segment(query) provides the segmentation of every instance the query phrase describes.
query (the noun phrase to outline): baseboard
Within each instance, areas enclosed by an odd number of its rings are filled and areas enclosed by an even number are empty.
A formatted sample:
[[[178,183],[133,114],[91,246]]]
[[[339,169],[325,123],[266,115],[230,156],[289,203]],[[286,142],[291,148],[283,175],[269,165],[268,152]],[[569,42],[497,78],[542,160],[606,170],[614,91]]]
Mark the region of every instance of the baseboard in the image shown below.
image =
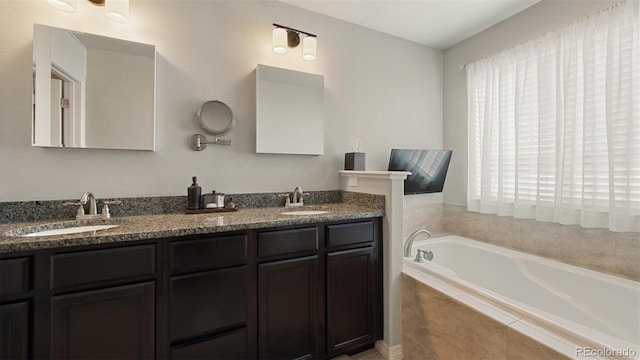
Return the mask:
[[[403,360],[402,345],[397,345],[390,348],[383,340],[378,340],[375,344],[375,348],[385,359],[390,360]]]

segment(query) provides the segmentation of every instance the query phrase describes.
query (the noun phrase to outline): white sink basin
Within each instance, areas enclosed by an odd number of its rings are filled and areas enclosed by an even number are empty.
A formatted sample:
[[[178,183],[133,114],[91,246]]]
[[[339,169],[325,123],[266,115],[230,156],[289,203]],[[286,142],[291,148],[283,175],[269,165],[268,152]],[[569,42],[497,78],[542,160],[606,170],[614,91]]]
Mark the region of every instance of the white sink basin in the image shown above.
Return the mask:
[[[298,211],[293,211],[283,212],[280,214],[287,215],[298,216],[302,216],[319,215],[329,213],[329,211],[313,210],[300,210]]]
[[[30,233],[22,236],[27,237],[52,236],[59,235],[72,234],[96,231],[108,229],[120,226],[118,225],[93,225],[91,226],[81,226],[50,230],[45,230],[37,232]]]

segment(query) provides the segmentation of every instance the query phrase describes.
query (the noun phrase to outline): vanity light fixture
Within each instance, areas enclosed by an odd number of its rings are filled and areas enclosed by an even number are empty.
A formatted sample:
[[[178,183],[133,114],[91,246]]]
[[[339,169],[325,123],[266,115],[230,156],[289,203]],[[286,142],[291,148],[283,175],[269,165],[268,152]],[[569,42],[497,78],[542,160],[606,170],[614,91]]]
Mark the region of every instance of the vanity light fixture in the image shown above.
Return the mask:
[[[105,7],[105,15],[115,22],[126,23],[129,21],[129,0],[86,0],[95,5]],[[48,4],[60,10],[72,12],[75,11],[75,4],[76,0],[46,0]]]
[[[274,28],[272,35],[272,39],[273,51],[277,54],[284,54],[288,52],[288,48],[296,48],[300,43],[300,34],[306,35],[305,36],[302,42],[302,56],[305,61],[314,61],[317,57],[317,36],[314,34],[273,23]]]
[[[75,10],[75,0],[47,0],[47,3],[52,6],[60,10],[71,12]]]
[[[107,0],[105,3],[105,15],[112,20],[116,22],[123,23],[128,23],[129,19],[129,0]]]

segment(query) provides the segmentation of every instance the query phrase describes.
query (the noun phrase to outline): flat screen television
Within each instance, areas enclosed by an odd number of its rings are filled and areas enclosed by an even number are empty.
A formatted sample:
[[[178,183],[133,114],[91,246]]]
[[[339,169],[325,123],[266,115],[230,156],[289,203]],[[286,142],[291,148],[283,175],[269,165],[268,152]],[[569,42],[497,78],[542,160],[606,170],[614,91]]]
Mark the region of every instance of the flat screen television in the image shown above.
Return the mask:
[[[412,173],[404,182],[404,194],[414,194],[442,192],[446,176],[452,153],[452,150],[433,150],[411,149],[392,149],[388,169],[390,171],[409,171]]]

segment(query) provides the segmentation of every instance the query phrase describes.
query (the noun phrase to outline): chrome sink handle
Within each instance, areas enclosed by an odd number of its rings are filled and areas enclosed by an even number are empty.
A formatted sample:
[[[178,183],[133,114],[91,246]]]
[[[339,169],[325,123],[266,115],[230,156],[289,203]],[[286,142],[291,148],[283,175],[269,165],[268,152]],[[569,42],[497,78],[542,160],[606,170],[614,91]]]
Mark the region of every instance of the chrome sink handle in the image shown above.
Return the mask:
[[[62,205],[66,207],[72,206],[76,206],[78,207],[76,213],[76,219],[84,215],[84,209],[83,204],[79,201],[75,202],[64,202]]]
[[[284,197],[285,199],[285,207],[289,207],[291,202],[290,195],[288,194],[279,194],[279,197]]]
[[[82,206],[82,203],[78,201],[76,202],[64,202],[62,205],[66,207],[71,206]]]
[[[103,200],[104,205],[102,209],[101,213],[104,217],[104,218],[108,219],[111,217],[110,212],[109,205],[121,205],[122,203],[122,201],[118,200],[113,200],[109,201],[105,200],[104,202]]]

